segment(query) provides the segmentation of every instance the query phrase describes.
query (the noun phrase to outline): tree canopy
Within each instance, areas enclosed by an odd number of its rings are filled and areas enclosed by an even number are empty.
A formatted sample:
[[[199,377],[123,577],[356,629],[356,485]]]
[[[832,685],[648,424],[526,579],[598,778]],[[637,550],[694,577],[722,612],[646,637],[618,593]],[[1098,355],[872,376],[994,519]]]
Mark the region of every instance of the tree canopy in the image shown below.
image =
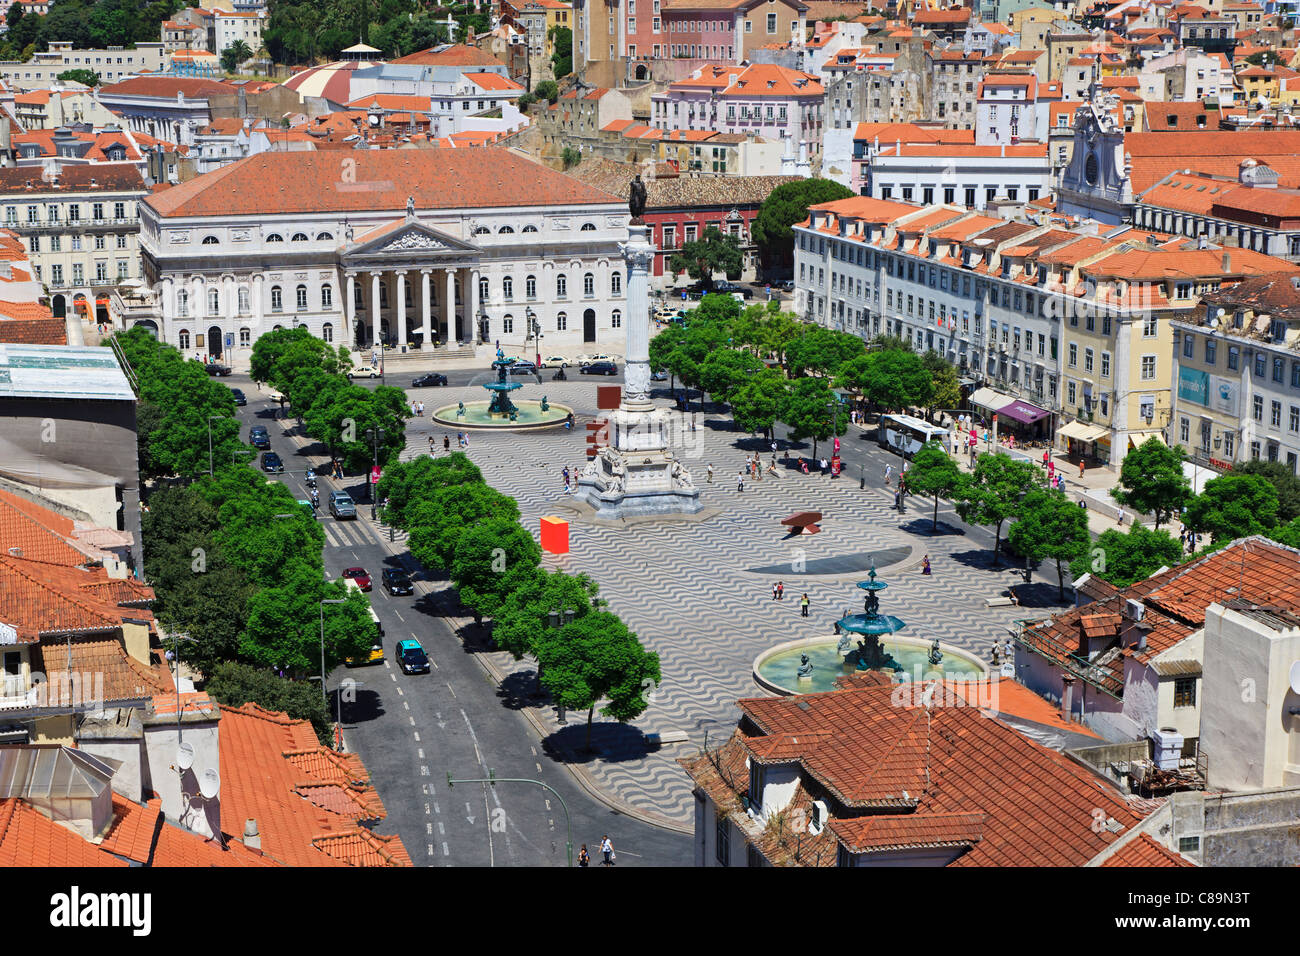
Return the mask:
[[[1111,494],[1119,503],[1140,513],[1153,515],[1157,529],[1181,510],[1191,496],[1190,484],[1184,474],[1182,465],[1185,455],[1181,447],[1169,447],[1153,436],[1126,455],[1121,466],[1119,487],[1112,489]]]
[[[1229,473],[1206,482],[1202,493],[1188,501],[1183,524],[1198,534],[1210,533],[1213,544],[1218,544],[1245,536],[1266,533],[1276,527],[1278,514],[1278,495],[1272,483],[1260,474]]]
[[[1063,599],[1065,568],[1089,551],[1091,540],[1086,510],[1066,498],[1063,492],[1054,489],[1036,488],[1026,494],[1022,502],[1019,518],[1008,531],[1008,541],[1019,553],[1025,556],[1028,568],[1048,558],[1055,561],[1058,574],[1058,592]]]
[[[669,261],[669,269],[675,275],[685,271],[695,280],[702,282],[706,290],[712,290],[714,283],[713,275],[719,271],[729,277],[738,276],[743,266],[743,254],[738,237],[723,233],[715,226],[709,226],[702,237],[685,242],[679,251],[673,254]]]
[[[826,379],[807,377],[794,380],[790,386],[782,419],[790,428],[790,437],[795,440],[814,439],[813,456],[817,456],[817,442],[828,440],[834,435],[842,435],[848,430],[848,414],[841,410],[837,415],[829,406],[839,404]]]
[[[1094,575],[1117,587],[1125,587],[1149,576],[1162,567],[1177,565],[1182,558],[1182,545],[1166,531],[1150,529],[1136,522],[1126,532],[1111,528],[1100,535],[1089,552],[1074,559],[1070,565],[1071,574],[1076,579],[1087,573]]]
[[[940,496],[951,497],[957,493],[963,480],[963,475],[955,462],[939,443],[931,441],[922,446],[916,453],[907,472],[907,486],[913,493],[934,496],[934,509],[932,517],[932,529],[937,529],[937,511]]]
[[[853,193],[846,187],[831,180],[812,178],[783,184],[775,188],[763,202],[751,225],[751,237],[758,247],[765,266],[769,267],[790,260],[793,250],[793,234],[791,226],[808,218],[808,206],[851,197]]]
[[[1004,452],[978,455],[974,469],[960,487],[956,508],[963,519],[979,524],[995,526],[994,562],[999,561],[1002,525],[1021,516],[1025,495],[1041,486],[1041,476],[1037,467],[1030,462],[1013,459]]]
[[[1264,459],[1254,459],[1239,465],[1234,465],[1234,471],[1241,474],[1255,474],[1266,478],[1273,486],[1278,496],[1278,521],[1285,524],[1300,516],[1300,478],[1283,462]]]

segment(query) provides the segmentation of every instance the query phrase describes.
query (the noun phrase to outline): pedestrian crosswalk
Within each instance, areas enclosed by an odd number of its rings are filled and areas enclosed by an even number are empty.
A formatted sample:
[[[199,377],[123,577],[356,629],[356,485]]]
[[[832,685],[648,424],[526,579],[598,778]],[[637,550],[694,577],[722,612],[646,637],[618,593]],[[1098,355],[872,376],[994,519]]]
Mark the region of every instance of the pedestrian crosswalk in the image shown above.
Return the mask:
[[[404,541],[407,536],[405,532],[381,524],[359,516],[355,521],[337,521],[327,516],[322,519],[321,524],[329,546],[339,548],[371,547],[376,543],[392,541],[397,542]]]

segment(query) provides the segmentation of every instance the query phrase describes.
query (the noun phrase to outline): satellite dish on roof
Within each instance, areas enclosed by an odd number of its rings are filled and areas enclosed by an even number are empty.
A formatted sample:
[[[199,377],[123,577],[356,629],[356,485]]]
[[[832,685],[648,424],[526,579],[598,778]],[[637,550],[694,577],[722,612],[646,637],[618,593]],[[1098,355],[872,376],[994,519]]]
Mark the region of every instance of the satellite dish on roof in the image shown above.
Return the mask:
[[[204,799],[212,799],[219,793],[220,783],[219,776],[216,770],[212,769],[207,769],[200,775],[199,782],[199,786],[200,792]]]
[[[194,749],[191,744],[182,742],[178,746],[175,761],[178,768],[182,771],[190,769],[194,762]]]
[[[1300,661],[1297,661],[1292,664],[1290,671],[1290,684],[1291,688],[1295,693],[1300,694]]]

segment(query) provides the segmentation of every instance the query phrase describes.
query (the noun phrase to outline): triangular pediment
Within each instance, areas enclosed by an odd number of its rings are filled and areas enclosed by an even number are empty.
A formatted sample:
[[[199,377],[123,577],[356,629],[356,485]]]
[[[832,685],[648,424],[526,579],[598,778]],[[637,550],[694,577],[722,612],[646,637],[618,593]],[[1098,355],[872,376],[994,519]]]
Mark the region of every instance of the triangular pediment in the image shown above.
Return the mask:
[[[406,218],[369,231],[346,245],[342,255],[345,259],[385,257],[399,257],[422,253],[448,254],[460,256],[475,255],[480,251],[478,247],[432,227],[417,219]]]

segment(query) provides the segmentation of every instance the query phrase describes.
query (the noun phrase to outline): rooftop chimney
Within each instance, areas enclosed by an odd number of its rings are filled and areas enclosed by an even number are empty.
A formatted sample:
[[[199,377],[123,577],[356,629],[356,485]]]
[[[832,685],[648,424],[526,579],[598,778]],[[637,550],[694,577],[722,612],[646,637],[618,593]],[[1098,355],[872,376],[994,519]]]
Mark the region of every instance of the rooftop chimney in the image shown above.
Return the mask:
[[[1231,255],[1230,251],[1225,250],[1222,255],[1222,272],[1226,274],[1231,273]]]
[[[257,855],[263,855],[261,844],[261,838],[256,819],[248,818],[245,824],[242,841],[246,848]]]

